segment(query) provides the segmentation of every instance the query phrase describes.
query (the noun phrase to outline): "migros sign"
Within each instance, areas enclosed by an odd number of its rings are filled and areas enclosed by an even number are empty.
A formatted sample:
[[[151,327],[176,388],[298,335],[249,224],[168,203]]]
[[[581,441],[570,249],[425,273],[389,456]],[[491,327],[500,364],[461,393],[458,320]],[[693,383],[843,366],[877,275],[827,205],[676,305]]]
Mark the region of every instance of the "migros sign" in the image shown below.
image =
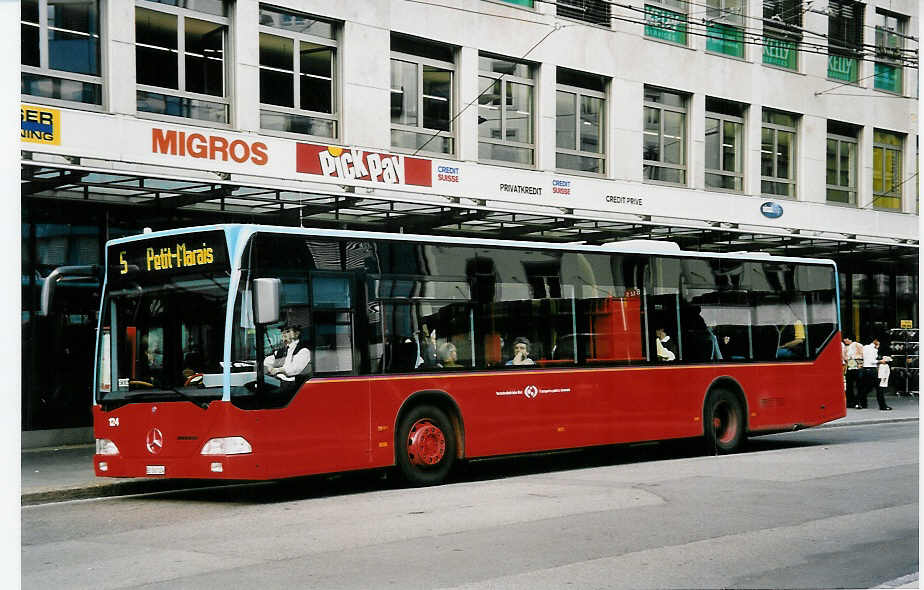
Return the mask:
[[[189,134],[185,131],[169,130],[155,127],[151,129],[152,153],[212,160],[231,161],[241,164],[249,162],[261,166],[268,164],[269,154],[267,145],[260,141],[249,142],[242,139],[235,139],[231,140],[221,135],[206,134],[195,132]]]

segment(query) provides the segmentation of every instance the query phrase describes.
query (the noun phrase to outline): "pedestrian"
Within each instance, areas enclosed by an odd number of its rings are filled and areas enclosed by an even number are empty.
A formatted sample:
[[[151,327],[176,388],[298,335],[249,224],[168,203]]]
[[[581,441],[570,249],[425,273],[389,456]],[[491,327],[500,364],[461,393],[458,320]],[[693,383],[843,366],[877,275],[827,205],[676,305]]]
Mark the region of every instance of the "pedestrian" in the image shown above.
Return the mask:
[[[885,403],[885,393],[888,386],[890,371],[890,367],[888,363],[892,361],[891,356],[884,356],[880,361],[877,371],[878,381],[879,379],[877,390],[877,402],[880,410],[884,411],[893,410]]]
[[[877,369],[880,362],[878,358],[878,351],[880,343],[877,336],[869,344],[862,346],[863,357],[858,394],[855,406],[856,409],[864,409],[868,407],[868,395],[873,391],[877,384]]]
[[[848,337],[843,337],[843,363],[845,367],[845,383],[846,405],[849,409],[857,406],[858,388],[860,381],[861,368],[863,357],[863,348],[861,344]]]

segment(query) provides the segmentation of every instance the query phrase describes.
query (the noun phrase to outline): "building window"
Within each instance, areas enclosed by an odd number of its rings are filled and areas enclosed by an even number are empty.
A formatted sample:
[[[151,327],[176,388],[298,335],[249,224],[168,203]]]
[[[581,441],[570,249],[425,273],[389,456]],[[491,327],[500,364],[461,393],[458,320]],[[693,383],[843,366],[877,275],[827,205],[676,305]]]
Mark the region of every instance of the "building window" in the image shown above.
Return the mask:
[[[604,77],[557,68],[556,108],[556,168],[566,170],[574,170],[599,174],[605,174],[604,142],[605,82]]]
[[[862,34],[864,5],[850,0],[829,0],[828,9],[829,20],[828,43],[829,62],[828,67],[828,77],[832,79],[855,83],[858,79],[858,66],[863,50],[863,38]]]
[[[502,0],[503,2],[532,8],[534,5],[534,0]]]
[[[226,91],[225,51],[229,21],[225,1],[165,0],[161,3],[148,0],[138,0],[135,12],[137,107],[140,112],[189,118],[224,124],[229,123],[229,101]]]
[[[706,50],[739,58],[744,58],[744,20],[746,0],[707,0],[706,4],[707,36]]]
[[[761,147],[761,189],[763,194],[777,196],[796,197],[796,117],[790,114],[764,109],[762,114]]]
[[[878,130],[874,130],[873,161],[873,207],[894,210],[901,210],[902,184],[902,137],[896,134]]]
[[[826,170],[827,202],[843,203],[853,205],[857,205],[857,177],[858,163],[857,159],[858,139],[858,128],[851,125],[834,121],[828,121],[827,125]]]
[[[743,192],[744,118],[744,104],[706,97],[705,137],[705,184],[707,188],[739,192]]]
[[[645,27],[644,32],[645,36],[683,45],[687,45],[687,2],[683,0],[648,0],[645,5]]]
[[[906,18],[882,11],[876,10],[876,61],[874,67],[874,88],[899,94],[903,92],[902,57],[904,46],[903,42],[906,25]]]
[[[479,160],[506,162],[531,166],[535,163],[534,114],[534,76],[533,67],[526,63],[481,54],[479,58],[479,110],[478,114],[479,132]]]
[[[802,0],[763,0],[763,24],[764,28],[763,49],[763,63],[769,65],[791,70],[798,70],[798,48],[802,38],[801,32],[803,11]]]
[[[335,76],[336,68],[336,27],[334,23],[316,17],[284,11],[272,7],[260,5],[259,45],[260,93],[260,125],[262,129],[331,138],[338,137],[338,126]]]
[[[102,79],[100,75],[100,22],[98,0],[21,0],[21,93],[28,96],[101,105],[102,101]]]
[[[445,46],[412,39],[398,35],[392,35],[391,44],[391,143],[393,147],[443,154],[454,154],[454,141],[452,132],[454,57],[452,48]]]
[[[686,97],[681,94],[645,86],[644,95],[643,147],[643,175],[646,180],[677,184],[686,184],[685,138],[686,116]]]
[[[559,0],[557,3],[557,15],[563,17],[571,18],[598,25],[609,26],[610,22],[610,0]]]

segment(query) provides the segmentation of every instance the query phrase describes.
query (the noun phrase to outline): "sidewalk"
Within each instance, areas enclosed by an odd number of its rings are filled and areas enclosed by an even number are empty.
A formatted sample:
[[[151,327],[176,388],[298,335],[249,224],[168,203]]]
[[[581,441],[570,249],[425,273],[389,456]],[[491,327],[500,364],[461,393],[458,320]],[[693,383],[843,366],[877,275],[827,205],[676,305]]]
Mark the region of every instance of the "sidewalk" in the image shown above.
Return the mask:
[[[21,501],[22,505],[72,499],[87,498],[213,485],[214,481],[209,481],[96,478],[93,469],[94,445],[80,445],[29,450],[24,450],[21,455]],[[917,421],[919,417],[919,403],[917,398],[890,395],[885,398],[894,411],[879,411],[874,397],[870,397],[870,408],[865,410],[848,409],[846,417],[820,427],[825,428],[859,424],[872,424],[894,422]]]

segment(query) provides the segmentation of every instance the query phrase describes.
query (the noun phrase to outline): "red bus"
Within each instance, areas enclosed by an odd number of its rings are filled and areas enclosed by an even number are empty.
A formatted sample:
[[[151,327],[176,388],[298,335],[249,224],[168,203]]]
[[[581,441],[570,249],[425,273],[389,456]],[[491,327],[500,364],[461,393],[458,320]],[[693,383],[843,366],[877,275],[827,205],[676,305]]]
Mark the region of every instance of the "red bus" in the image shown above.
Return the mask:
[[[142,234],[109,242],[99,328],[93,407],[98,477],[218,478],[256,480],[394,466],[414,485],[441,483],[458,460],[633,442],[702,437],[715,453],[734,452],[748,436],[814,426],[846,416],[841,370],[836,267],[831,261],[743,253],[713,254],[683,251],[652,242],[593,246],[243,225],[220,225]]]

